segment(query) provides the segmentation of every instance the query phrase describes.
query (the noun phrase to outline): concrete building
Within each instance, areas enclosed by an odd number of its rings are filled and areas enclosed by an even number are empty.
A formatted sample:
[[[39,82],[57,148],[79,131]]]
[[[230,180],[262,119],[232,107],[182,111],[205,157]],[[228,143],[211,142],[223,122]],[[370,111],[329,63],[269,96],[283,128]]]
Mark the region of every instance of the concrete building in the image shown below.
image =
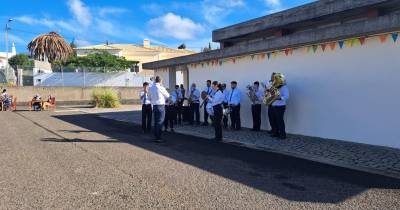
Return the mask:
[[[7,52],[0,52],[0,69],[2,69],[6,68],[7,60]],[[17,54],[15,45],[16,44],[12,43],[11,52],[8,52],[8,58],[10,58],[16,55]]]
[[[195,52],[183,49],[175,49],[162,46],[157,46],[151,45],[150,40],[146,39],[143,41],[143,45],[127,44],[118,44],[98,45],[88,46],[76,48],[77,56],[83,56],[95,53],[99,51],[106,51],[112,54],[120,57],[124,57],[128,60],[133,61],[139,61],[139,72],[142,72],[142,74],[153,74],[153,71],[143,71],[142,64],[148,62],[157,61],[181,56],[194,54]]]
[[[243,93],[241,113],[244,126],[251,127],[250,101],[246,95],[246,86],[255,81],[267,81],[272,72],[280,72],[286,75],[291,96],[286,112],[287,132],[295,134],[342,140],[400,148],[400,98],[396,96],[400,86],[400,59],[395,59],[400,52],[400,43],[397,39],[400,28],[400,0],[323,0],[213,31],[213,41],[220,43],[221,49],[208,52],[143,64],[143,68],[155,70],[155,74],[163,77],[167,86],[171,87],[175,85],[177,72],[183,72],[186,87],[195,82],[202,88],[206,80],[210,79],[228,83],[232,80],[237,80]],[[263,129],[269,128],[265,106],[262,116]]]

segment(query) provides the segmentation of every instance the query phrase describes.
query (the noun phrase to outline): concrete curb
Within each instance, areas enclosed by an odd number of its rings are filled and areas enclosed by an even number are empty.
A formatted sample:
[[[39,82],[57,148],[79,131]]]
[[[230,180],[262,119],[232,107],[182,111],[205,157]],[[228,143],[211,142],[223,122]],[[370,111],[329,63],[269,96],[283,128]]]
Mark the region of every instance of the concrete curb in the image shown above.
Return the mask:
[[[319,158],[316,158],[305,155],[283,151],[276,150],[264,147],[257,146],[253,144],[251,144],[240,142],[227,138],[223,138],[223,142],[229,144],[242,147],[247,148],[283,155],[297,158],[315,162],[325,164],[358,171],[384,176],[397,179],[400,179],[400,174],[392,173],[382,170],[377,169],[358,166],[342,163],[330,160],[323,157]],[[97,117],[106,119],[115,122],[115,125],[122,126],[126,128],[132,128],[132,125],[137,126],[140,124],[110,118],[96,114]],[[177,134],[181,134],[191,136],[196,136],[196,137],[208,139],[205,135],[193,135],[188,132],[184,132],[176,131]]]

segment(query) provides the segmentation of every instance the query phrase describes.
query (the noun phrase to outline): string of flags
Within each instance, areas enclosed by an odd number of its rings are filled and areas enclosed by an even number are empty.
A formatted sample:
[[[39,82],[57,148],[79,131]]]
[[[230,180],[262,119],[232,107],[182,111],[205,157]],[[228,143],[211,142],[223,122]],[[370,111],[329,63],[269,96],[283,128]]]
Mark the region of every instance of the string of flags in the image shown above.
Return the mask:
[[[259,60],[272,59],[277,57],[281,55],[286,56],[291,56],[296,51],[303,49],[308,53],[315,53],[320,50],[320,51],[325,52],[329,50],[333,51],[339,48],[339,49],[350,48],[356,46],[362,46],[366,44],[368,40],[374,38],[378,38],[380,43],[386,43],[390,38],[395,44],[399,37],[399,32],[393,32],[389,33],[381,34],[369,36],[364,36],[353,38],[317,44],[303,46],[294,48],[290,48],[279,50],[264,52],[257,53],[248,55],[238,56],[229,58],[219,59],[204,61],[198,63],[194,63],[190,64],[190,67],[195,68],[199,66],[203,67],[208,66],[222,66],[223,63],[230,62],[234,64],[243,59]]]

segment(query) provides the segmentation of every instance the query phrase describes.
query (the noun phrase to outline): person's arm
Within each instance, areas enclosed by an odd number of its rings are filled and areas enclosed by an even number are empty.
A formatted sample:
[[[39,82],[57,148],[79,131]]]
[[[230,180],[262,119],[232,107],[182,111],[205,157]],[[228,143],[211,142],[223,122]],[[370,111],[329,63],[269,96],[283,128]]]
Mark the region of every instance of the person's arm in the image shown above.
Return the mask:
[[[162,95],[166,98],[169,98],[170,96],[170,95],[167,90],[163,87],[160,87],[160,91]]]
[[[143,100],[145,94],[144,91],[141,91],[139,95],[141,100]]]
[[[282,87],[280,91],[281,95],[280,100],[282,100],[287,101],[289,98],[289,91],[287,87],[285,85],[283,88]]]

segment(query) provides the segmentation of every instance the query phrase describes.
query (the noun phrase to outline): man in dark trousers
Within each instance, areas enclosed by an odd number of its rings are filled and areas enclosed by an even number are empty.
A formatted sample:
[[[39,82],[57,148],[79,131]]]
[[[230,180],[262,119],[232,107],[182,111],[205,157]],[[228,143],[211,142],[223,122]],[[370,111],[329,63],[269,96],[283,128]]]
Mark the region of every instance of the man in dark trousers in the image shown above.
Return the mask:
[[[149,92],[150,99],[152,106],[153,104],[154,126],[155,124],[154,129],[155,141],[158,142],[164,142],[161,140],[162,128],[165,117],[165,107],[166,101],[170,96],[170,95],[166,89],[162,86],[162,81],[161,77],[157,76],[156,75],[154,84],[150,87]]]
[[[207,106],[207,102],[206,101],[203,105],[204,119],[204,121],[202,125],[204,126],[208,126],[209,113],[208,115],[206,108]],[[206,86],[203,91],[204,91],[208,94],[206,95],[212,95],[213,89],[211,86],[211,80],[207,80],[206,85]]]
[[[241,128],[240,110],[241,92],[237,87],[237,83],[236,81],[232,81],[231,84],[231,91],[229,92],[228,99],[228,105],[231,109],[230,118],[231,116],[231,126],[233,130],[240,130]]]
[[[145,82],[144,84],[143,82],[143,91],[140,92],[140,97],[142,105],[142,128],[144,133],[150,133],[151,129],[152,115],[152,107],[151,102],[149,96],[149,83]]]

